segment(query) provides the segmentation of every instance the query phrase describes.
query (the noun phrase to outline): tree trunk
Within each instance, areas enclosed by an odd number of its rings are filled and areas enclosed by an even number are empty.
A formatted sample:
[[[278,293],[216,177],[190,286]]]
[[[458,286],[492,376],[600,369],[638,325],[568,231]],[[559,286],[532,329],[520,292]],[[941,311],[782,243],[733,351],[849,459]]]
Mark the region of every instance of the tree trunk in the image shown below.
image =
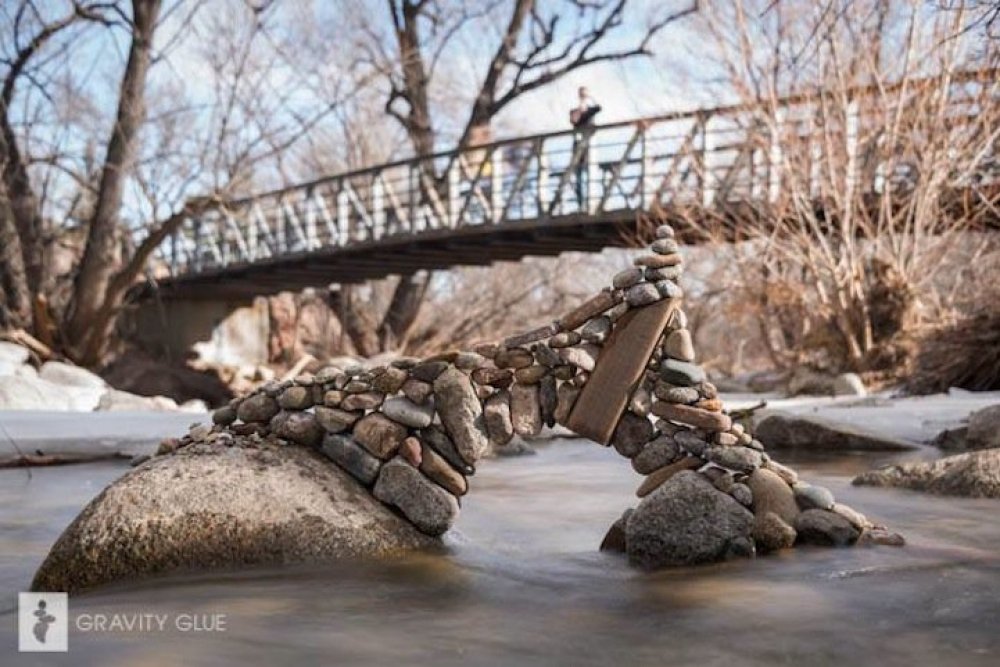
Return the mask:
[[[16,226],[6,200],[0,197],[0,328],[20,328],[31,329],[32,314],[31,303],[31,294],[25,268],[20,240]]]
[[[135,153],[139,130],[144,120],[145,110],[145,87],[150,64],[152,43],[162,0],[133,0],[133,32],[127,65],[120,86],[116,121],[109,141],[93,215],[90,221],[86,246],[74,287],[73,301],[67,328],[67,345],[82,363],[97,361],[81,357],[91,357],[96,346],[90,339],[107,335],[107,327],[93,327],[99,311],[106,306],[107,291],[112,278],[121,265],[120,248],[118,237],[123,190]]]
[[[416,319],[425,296],[430,280],[430,272],[419,275],[402,276],[394,291],[390,304],[379,328],[378,336],[382,349],[397,349],[403,346]]]

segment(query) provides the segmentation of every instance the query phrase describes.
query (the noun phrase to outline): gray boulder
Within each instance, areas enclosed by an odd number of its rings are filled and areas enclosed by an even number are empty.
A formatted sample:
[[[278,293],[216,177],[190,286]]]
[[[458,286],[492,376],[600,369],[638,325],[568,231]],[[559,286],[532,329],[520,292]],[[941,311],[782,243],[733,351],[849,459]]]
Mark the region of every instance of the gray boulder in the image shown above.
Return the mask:
[[[967,437],[973,447],[978,448],[989,448],[1000,447],[1000,405],[993,405],[974,412],[970,415],[968,423]]]
[[[385,556],[438,544],[373,498],[359,483],[316,451],[301,446],[261,446],[250,448],[200,444],[186,447],[172,455],[156,457],[122,476],[91,501],[59,538],[33,578],[32,590],[74,592],[109,583],[177,570],[196,570],[266,564],[331,560],[346,557]]]
[[[775,412],[765,417],[754,429],[754,436],[769,449],[776,448],[788,448],[841,451],[850,450],[877,451],[902,451],[914,449],[916,445],[903,441],[868,432],[850,425],[835,422],[816,416],[806,416]]]
[[[459,514],[459,507],[456,498],[446,491],[432,482],[401,457],[396,457],[383,466],[372,492],[376,498],[399,509],[417,528],[428,535],[437,536],[447,531],[453,524]]]
[[[946,457],[936,461],[907,463],[888,466],[864,473],[853,480],[853,484],[858,485],[905,488],[943,495],[1000,498],[1000,449],[988,449]]]
[[[794,525],[798,542],[826,546],[847,546],[857,541],[861,532],[851,524],[845,517],[830,511],[818,509],[809,509],[799,514],[796,518]]]
[[[691,471],[681,471],[643,499],[627,520],[625,528],[627,551],[631,563],[645,568],[713,562],[724,559],[730,551],[731,543],[751,538],[755,517],[748,510],[728,495],[718,491],[700,475]]]

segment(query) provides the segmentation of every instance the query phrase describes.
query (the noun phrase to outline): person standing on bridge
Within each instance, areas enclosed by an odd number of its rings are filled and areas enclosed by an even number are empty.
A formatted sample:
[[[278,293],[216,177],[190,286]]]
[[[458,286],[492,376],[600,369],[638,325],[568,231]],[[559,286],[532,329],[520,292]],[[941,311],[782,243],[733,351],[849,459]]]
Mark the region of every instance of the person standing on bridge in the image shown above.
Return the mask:
[[[570,111],[570,121],[574,129],[572,158],[574,162],[575,176],[575,187],[577,202],[581,210],[585,208],[585,201],[587,197],[587,189],[589,154],[589,143],[593,130],[595,117],[601,110],[601,106],[591,97],[587,88],[582,86],[578,90],[579,104]]]

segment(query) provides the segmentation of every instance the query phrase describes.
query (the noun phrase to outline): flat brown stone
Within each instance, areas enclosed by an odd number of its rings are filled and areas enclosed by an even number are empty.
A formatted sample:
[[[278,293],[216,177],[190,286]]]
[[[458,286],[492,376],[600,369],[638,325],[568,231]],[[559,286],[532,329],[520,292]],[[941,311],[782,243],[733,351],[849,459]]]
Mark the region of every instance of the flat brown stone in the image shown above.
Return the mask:
[[[652,492],[676,474],[684,470],[695,469],[705,464],[703,460],[697,457],[686,457],[680,460],[663,467],[655,471],[646,477],[637,490],[636,495],[641,498],[646,496]]]
[[[565,425],[579,435],[607,445],[634,391],[641,381],[647,364],[673,312],[680,305],[678,300],[664,300],[648,306],[631,310],[618,321],[603,348],[595,368],[575,403]]]
[[[662,402],[658,402],[653,405],[652,411],[656,416],[712,431],[728,431],[732,426],[732,421],[730,417],[720,412],[713,412],[692,406]]]

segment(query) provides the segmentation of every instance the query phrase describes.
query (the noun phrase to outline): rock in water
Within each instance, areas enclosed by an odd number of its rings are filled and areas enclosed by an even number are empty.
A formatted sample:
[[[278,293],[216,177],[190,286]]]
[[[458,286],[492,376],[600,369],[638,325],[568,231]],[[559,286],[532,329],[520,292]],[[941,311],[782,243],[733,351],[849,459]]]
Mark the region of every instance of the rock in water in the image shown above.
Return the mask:
[[[375,497],[398,508],[420,531],[433,536],[441,535],[449,529],[457,517],[459,510],[458,503],[454,496],[432,482],[407,462],[398,457],[383,465],[373,491]]]
[[[755,437],[769,448],[795,448],[838,451],[846,450],[903,451],[916,448],[912,444],[864,431],[855,427],[814,416],[793,415],[782,413],[772,413],[761,421],[755,429]]]
[[[626,542],[629,559],[634,564],[648,568],[675,565],[686,565],[711,562],[725,558],[732,542],[749,538],[752,534],[754,518],[750,512],[729,496],[717,490],[699,474],[691,471],[684,471],[675,475],[643,500],[630,516],[626,524]]]
[[[473,465],[481,457],[488,447],[488,439],[482,413],[482,407],[469,378],[457,368],[451,367],[440,374],[433,382],[435,402],[442,423],[460,455],[469,465]]]
[[[853,480],[853,484],[861,485],[904,488],[945,495],[1000,498],[1000,449],[988,449],[952,456],[929,462],[917,462],[892,465],[862,474]]]
[[[87,506],[58,539],[33,579],[32,590],[75,592],[103,584],[177,570],[228,568],[247,565],[331,560],[342,557],[381,556],[439,544],[373,498],[365,488],[316,451],[296,445],[247,447],[200,444],[186,447],[171,456],[157,457],[115,480]]]
[[[827,546],[847,546],[857,541],[861,533],[846,518],[829,511],[818,509],[810,509],[799,514],[794,523],[794,528],[797,533],[799,542]]]

